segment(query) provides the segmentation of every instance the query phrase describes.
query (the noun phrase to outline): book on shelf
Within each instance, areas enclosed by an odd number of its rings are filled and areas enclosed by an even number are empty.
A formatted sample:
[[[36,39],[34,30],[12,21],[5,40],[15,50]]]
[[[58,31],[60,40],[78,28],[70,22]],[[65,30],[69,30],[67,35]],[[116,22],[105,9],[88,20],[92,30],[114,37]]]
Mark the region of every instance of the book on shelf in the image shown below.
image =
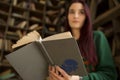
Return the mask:
[[[5,25],[6,23],[7,22],[3,19],[0,19],[0,23],[1,25]]]
[[[30,19],[38,22],[41,22],[41,19],[37,17],[33,16],[31,16]]]
[[[30,26],[29,29],[30,30],[37,30],[42,29],[42,26],[39,26],[39,24],[34,24]]]
[[[11,47],[13,43],[12,42],[11,40],[5,40],[5,50],[11,52],[12,51],[12,47]]]
[[[17,43],[12,46],[12,48],[16,50],[15,51],[5,56],[10,63],[15,69],[18,73],[23,79],[24,80],[45,80],[48,75],[48,65],[57,65],[64,69],[68,74],[73,75],[71,74],[83,76],[87,75],[87,72],[85,68],[81,54],[79,50],[79,48],[76,41],[72,36],[70,32],[65,32],[52,35],[48,37],[42,39],[40,35],[37,31],[32,31],[22,38],[16,42]]]
[[[30,26],[29,29],[29,30],[33,31],[34,30],[39,30],[39,31],[43,29],[43,26],[37,26],[37,24],[34,24]]]
[[[35,3],[31,2],[30,5],[30,9],[35,11],[36,9]]]
[[[21,30],[17,30],[16,33],[17,35],[18,33],[19,38],[22,38],[23,36],[23,32]]]
[[[59,10],[54,11],[56,10],[50,10],[46,12],[48,16],[49,15],[52,16],[59,13]]]
[[[7,3],[11,2],[9,1],[11,0],[2,0],[2,2]]]
[[[24,18],[25,17],[21,14],[17,13],[12,13],[12,16],[20,18]]]
[[[60,15],[58,18],[57,15],[52,16],[50,18],[50,16],[45,18],[47,24],[51,24],[55,25],[59,22],[60,18]]]
[[[5,40],[7,39],[3,40],[5,39],[0,39],[0,50],[3,49],[6,51],[7,51],[11,52],[12,50],[12,46],[11,48],[12,44],[11,40]],[[4,45],[4,46],[3,47],[3,45]]]
[[[46,17],[45,20],[47,24],[51,24],[52,23],[50,19],[48,18],[50,17]]]
[[[47,1],[48,8],[49,7],[54,8],[54,9],[58,9],[64,6],[65,2],[66,1],[60,0],[51,0]]]
[[[61,15],[65,13],[65,9],[63,8],[61,8],[60,13]]]
[[[6,51],[12,51],[12,47],[10,46],[12,46],[12,42],[9,40],[4,39],[6,40],[2,39],[0,39],[0,50],[4,49]],[[3,47],[3,45],[4,45],[4,46]]]
[[[13,3],[12,3],[15,7],[17,5],[17,1],[19,0],[13,0]]]
[[[8,31],[6,34],[6,38],[9,39],[14,40],[18,40],[20,38],[18,34],[15,32]]]
[[[10,18],[8,22],[9,26],[14,26],[15,22],[15,18]]]
[[[19,22],[16,26],[18,28],[24,29],[27,24],[27,21],[23,21]]]
[[[45,5],[46,1],[44,0],[39,0],[39,3]]]
[[[23,1],[22,1],[16,5],[19,7],[24,8],[28,8],[28,6],[29,2]]]
[[[0,14],[8,15],[8,13],[7,12],[0,9]]]
[[[65,11],[65,9],[63,8],[59,8],[61,9],[53,10],[51,9],[46,12],[48,16],[53,16],[57,14],[58,14],[62,15]]]
[[[52,26],[50,26],[49,28],[48,26],[48,31],[53,32],[57,31],[56,30],[54,25],[54,27]]]
[[[53,24],[56,25],[59,21],[60,17],[56,17],[53,21]]]

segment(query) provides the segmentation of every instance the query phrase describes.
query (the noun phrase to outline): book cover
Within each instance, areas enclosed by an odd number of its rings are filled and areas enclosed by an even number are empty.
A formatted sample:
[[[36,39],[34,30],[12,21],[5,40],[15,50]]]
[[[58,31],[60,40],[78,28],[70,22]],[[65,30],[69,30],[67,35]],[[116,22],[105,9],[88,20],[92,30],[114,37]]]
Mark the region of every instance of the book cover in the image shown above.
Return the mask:
[[[45,80],[48,75],[48,65],[57,65],[64,69],[68,74],[73,75],[71,74],[83,76],[87,75],[87,72],[84,65],[81,54],[80,53],[76,40],[73,38],[70,32],[66,32],[53,35],[46,38],[42,39],[40,37],[36,32],[32,32],[35,33],[37,36],[35,37],[34,35],[34,40],[32,40],[28,42],[24,41],[26,39],[30,40],[30,35],[33,39],[32,35],[34,34],[30,33],[26,36],[25,36],[14,45],[13,48],[15,48],[19,46],[20,48],[13,52],[7,55],[6,57],[10,63],[15,69],[23,79],[24,80]],[[20,47],[23,45],[26,45],[22,47]],[[21,45],[20,44],[21,42],[23,44]],[[35,39],[36,37],[36,41]],[[40,40],[37,40],[38,39]]]

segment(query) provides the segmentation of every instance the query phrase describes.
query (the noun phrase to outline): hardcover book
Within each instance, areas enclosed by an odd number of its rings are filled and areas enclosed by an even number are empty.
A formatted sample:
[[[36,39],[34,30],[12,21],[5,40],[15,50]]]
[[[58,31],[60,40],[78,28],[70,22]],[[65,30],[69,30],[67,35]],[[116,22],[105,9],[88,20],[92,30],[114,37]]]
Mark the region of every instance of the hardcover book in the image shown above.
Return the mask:
[[[10,63],[15,69],[18,73],[23,79],[24,80],[45,80],[48,75],[48,66],[51,65],[57,65],[64,69],[68,74],[73,75],[71,74],[83,76],[87,75],[87,72],[85,67],[83,61],[79,48],[76,41],[72,36],[70,32],[66,32],[60,33],[47,37],[43,39],[40,36],[38,32],[34,31],[29,33],[28,34],[19,40],[18,39],[17,43],[12,46],[12,48],[18,48],[13,52],[7,55],[6,56],[6,57]]]

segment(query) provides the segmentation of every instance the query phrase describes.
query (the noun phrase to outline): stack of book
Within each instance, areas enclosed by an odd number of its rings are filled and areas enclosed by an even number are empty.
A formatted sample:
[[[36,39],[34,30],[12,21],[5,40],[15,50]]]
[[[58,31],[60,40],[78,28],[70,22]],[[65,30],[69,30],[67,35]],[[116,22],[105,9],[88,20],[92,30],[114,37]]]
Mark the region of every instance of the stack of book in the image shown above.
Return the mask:
[[[53,32],[60,30],[60,33],[61,31],[60,27],[61,29],[61,21],[63,17],[63,15],[65,11],[64,7],[65,5],[65,1],[61,0],[61,1],[54,0],[56,1],[52,0],[48,0],[47,5],[47,12],[46,13],[47,17],[45,18],[47,29],[48,27],[48,31]],[[59,26],[59,29],[56,27]],[[58,3],[58,4],[57,5],[57,3]]]
[[[12,51],[12,47],[10,46],[12,46],[12,42],[9,40],[4,40],[3,42],[3,39],[0,39],[0,51],[2,49],[3,45],[4,42],[4,50],[7,51],[11,52]]]

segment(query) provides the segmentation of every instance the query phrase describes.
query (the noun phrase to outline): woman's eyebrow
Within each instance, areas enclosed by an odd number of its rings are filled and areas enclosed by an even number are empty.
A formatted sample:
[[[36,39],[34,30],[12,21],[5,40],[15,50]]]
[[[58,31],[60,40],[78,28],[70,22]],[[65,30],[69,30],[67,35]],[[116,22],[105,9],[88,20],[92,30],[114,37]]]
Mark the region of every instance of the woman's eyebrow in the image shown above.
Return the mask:
[[[80,10],[84,10],[84,8],[80,8],[82,9],[78,9]]]
[[[77,9],[80,10],[84,10],[84,8],[80,8],[82,9]],[[71,10],[77,10],[75,9],[68,9]]]

